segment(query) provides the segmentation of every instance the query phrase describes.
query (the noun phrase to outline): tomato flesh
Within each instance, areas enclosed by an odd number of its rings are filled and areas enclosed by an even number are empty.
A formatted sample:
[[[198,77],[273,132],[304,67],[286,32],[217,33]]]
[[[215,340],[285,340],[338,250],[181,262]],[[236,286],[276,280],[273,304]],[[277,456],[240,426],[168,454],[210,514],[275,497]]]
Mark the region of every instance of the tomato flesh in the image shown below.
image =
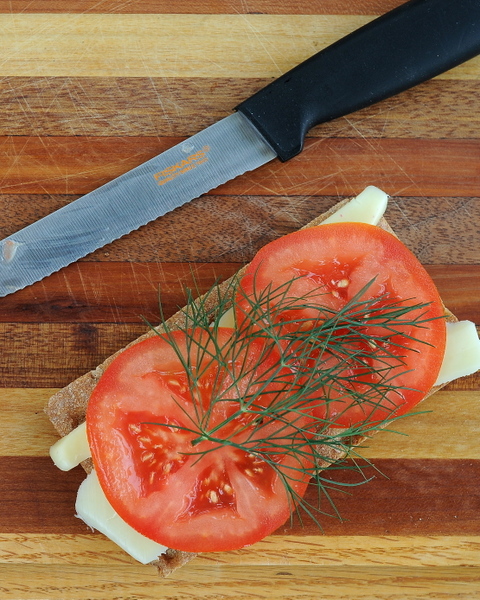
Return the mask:
[[[328,384],[319,388],[312,398],[315,416],[338,426],[354,426],[366,421],[377,422],[406,413],[420,401],[435,383],[443,358],[446,334],[442,303],[432,280],[414,255],[393,235],[377,227],[359,223],[337,223],[302,230],[280,238],[261,249],[249,266],[241,282],[237,302],[237,322],[243,327],[250,319],[260,327],[265,322],[277,324],[283,339],[295,339],[299,331],[308,332],[336,317],[349,303],[363,301],[363,325],[357,315],[356,329],[338,327],[326,346],[302,355],[301,366],[308,372],[316,369],[320,377],[329,368],[334,376]],[[395,332],[384,321],[396,309],[409,306],[407,316],[395,318]],[[304,351],[307,346],[290,342],[289,348],[298,359],[299,347]],[[429,304],[414,310],[413,305]]]
[[[257,415],[279,395],[279,386],[263,383],[270,369],[279,363],[279,354],[270,348],[266,353],[263,342],[256,342],[239,352],[229,355],[233,329],[218,329],[215,344],[208,333],[173,332],[169,340],[164,336],[155,336],[132,346],[120,354],[104,373],[89,402],[87,416],[87,432],[96,471],[105,494],[118,514],[140,533],[168,547],[193,552],[229,550],[252,544],[272,532],[286,521],[293,508],[279,473],[289,476],[293,490],[300,498],[306,490],[309,477],[301,471],[307,464],[306,460],[266,448],[260,440],[273,435],[280,429],[276,421],[264,422],[259,430],[255,426]],[[209,439],[202,439],[197,423],[203,423],[212,434]],[[283,423],[280,436],[295,433],[295,428]],[[245,412],[238,409],[254,393],[254,400]],[[195,373],[194,383],[184,367],[188,359],[190,373]],[[216,439],[230,440],[219,444]]]

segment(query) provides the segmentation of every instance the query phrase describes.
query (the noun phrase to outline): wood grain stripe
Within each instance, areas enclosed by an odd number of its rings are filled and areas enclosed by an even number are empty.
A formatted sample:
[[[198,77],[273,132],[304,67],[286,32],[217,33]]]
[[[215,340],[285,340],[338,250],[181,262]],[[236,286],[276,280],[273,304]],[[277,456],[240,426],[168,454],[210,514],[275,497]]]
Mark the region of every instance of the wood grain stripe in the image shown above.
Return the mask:
[[[113,353],[146,331],[146,326],[130,324],[117,325],[84,323],[74,324],[29,324],[1,323],[0,328],[0,339],[4,340],[3,363],[0,375],[0,386],[5,387],[64,387],[78,377],[94,368]],[[42,348],[42,352],[31,352],[32,336],[36,341],[37,346]]]
[[[146,77],[81,78],[61,77],[6,77],[2,80],[0,124],[0,135],[33,136],[180,136],[192,135],[230,113],[236,105],[271,81],[267,78],[229,78],[225,77],[194,79]],[[439,80],[435,79],[348,117],[335,120],[313,129],[309,136],[317,137],[476,138],[480,137],[480,127],[475,116],[480,110],[480,80]]]
[[[141,325],[143,316],[155,325],[161,321],[159,302],[160,293],[163,313],[167,319],[188,301],[187,289],[194,290],[195,297],[210,290],[219,280],[223,281],[238,271],[241,265],[237,263],[204,264],[196,263],[94,263],[80,262],[65,269],[38,283],[5,298],[0,305],[0,322],[47,322],[51,324],[64,322],[77,323],[118,323],[120,327],[126,323]]]
[[[310,0],[282,0],[274,3],[270,0],[250,0],[246,2],[239,0],[197,0],[193,6],[191,0],[177,0],[173,3],[167,0],[131,0],[119,3],[106,0],[101,1],[95,0],[0,0],[0,13],[99,13],[116,14],[120,13],[131,14],[191,14],[250,14],[254,13],[271,14],[293,14],[314,15],[320,12],[318,6]],[[404,0],[358,0],[353,4],[345,0],[322,0],[321,7],[321,14],[364,14],[368,15],[381,14],[401,4]]]
[[[460,139],[310,139],[301,154],[286,163],[275,160],[220,187],[215,191],[215,195],[353,195],[368,185],[375,184],[392,195],[474,197],[478,195],[480,140]],[[4,157],[0,166],[0,191],[4,194],[84,194],[135,167],[180,142],[184,138],[161,138],[45,137],[8,136],[0,139],[0,152]]]
[[[0,338],[3,342],[2,355],[2,363],[0,369],[0,387],[63,387],[99,364],[109,356],[146,331],[145,325],[140,323],[127,325],[81,323],[75,324],[58,324],[42,323],[23,326],[11,323],[0,324]],[[32,346],[32,338],[36,343]]]
[[[3,49],[0,65],[0,76],[111,77],[224,77],[234,73],[239,77],[276,77],[304,60],[318,51],[371,20],[372,16],[354,15],[228,15],[129,14],[0,14]],[[480,59],[476,58],[441,76],[441,78],[479,79]],[[188,44],[183,42],[188,35]]]
[[[217,189],[216,193],[257,194],[274,193],[281,188],[285,194],[327,194],[352,195],[355,189],[361,189],[372,183],[385,190],[391,195],[428,196],[477,196],[480,177],[480,164],[477,158],[480,154],[480,145],[476,140],[376,139],[308,139],[303,152],[287,163],[272,162],[246,176],[234,180]]]
[[[426,411],[422,414],[413,414],[403,420],[397,421],[391,428],[392,432],[383,432],[375,436],[371,441],[358,451],[362,457],[376,461],[380,459],[480,459],[480,448],[478,442],[478,432],[480,428],[480,417],[478,409],[478,391],[468,392],[452,390],[452,386],[448,386],[425,400],[421,405],[417,407],[417,412]],[[427,430],[434,433],[427,438],[423,433]]]
[[[148,289],[148,282],[142,278],[149,277],[153,285],[162,280],[162,269],[175,276],[172,269],[178,268],[180,274],[174,281],[184,276],[186,268],[203,277],[205,265],[198,267],[191,263],[217,263],[213,268],[217,277],[223,278],[231,274],[229,263],[247,263],[261,247],[276,238],[296,230],[327,210],[339,200],[339,196],[283,195],[245,195],[221,196],[212,194],[185,205],[140,229],[96,251],[77,264],[62,270],[60,274],[36,285],[36,295],[28,309],[37,314],[39,310],[48,310],[51,319],[58,307],[45,308],[46,293],[69,287],[90,287],[90,277],[94,286],[104,272],[84,266],[83,262],[129,262],[125,267],[116,266],[111,269],[125,269],[120,275],[122,283],[137,274],[136,269],[147,269],[132,288],[132,302],[137,306],[137,287]],[[478,276],[475,265],[470,274],[467,265],[478,264],[478,250],[480,211],[480,197],[412,197],[392,196],[386,214],[389,222],[402,240],[416,255],[423,264],[436,265],[435,277],[442,278],[442,293],[448,293],[448,305],[462,301],[464,291],[478,289]],[[22,195],[0,194],[0,237],[6,237],[74,200],[78,196],[40,194]],[[446,281],[451,265],[458,265],[453,271],[463,295],[457,297],[449,293],[451,283]],[[17,295],[0,302],[0,320],[8,319],[8,313],[1,308],[8,305],[8,310],[14,310]],[[164,265],[141,267],[135,263],[183,263],[189,263],[188,267]],[[477,305],[475,293],[461,305],[469,304],[469,314]],[[26,291],[20,304],[28,300],[30,291]],[[440,265],[449,265],[443,277]],[[300,171],[292,170],[292,176],[301,177]],[[363,188],[358,185],[353,194],[359,193]],[[79,305],[73,298],[72,311]],[[77,290],[83,299],[87,291]],[[92,296],[87,301],[96,304]],[[78,284],[84,272],[83,283]],[[111,315],[112,307],[106,313]],[[387,192],[394,193],[386,187]]]
[[[413,415],[396,423],[394,428],[397,433],[384,432],[374,437],[369,444],[365,444],[359,452],[362,457],[374,460],[383,459],[473,459],[480,460],[480,448],[477,442],[480,428],[480,414],[478,410],[478,391],[453,391],[446,388],[425,401],[418,410],[424,413],[420,415]],[[0,393],[0,419],[3,424],[3,433],[0,439],[0,456],[45,457],[49,448],[57,441],[58,436],[43,411],[49,397],[56,392],[56,388],[1,388]],[[424,430],[436,432],[433,436],[425,437]]]
[[[0,323],[0,338],[3,344],[2,349],[3,360],[0,370],[0,386],[5,387],[63,387],[72,381],[95,367],[112,354],[146,331],[146,326],[140,323],[136,324],[80,323]],[[473,376],[455,381],[451,385],[451,389],[471,391],[480,389],[480,372]],[[32,347],[32,339],[35,343],[36,352]]]
[[[366,475],[374,476],[373,481],[345,491],[332,491],[331,496],[343,520],[332,517],[321,518],[325,534],[334,536],[355,535],[381,536],[480,535],[480,522],[477,517],[480,507],[480,491],[478,485],[480,474],[480,460],[426,460],[375,460],[376,472],[371,468],[365,471]],[[0,457],[0,474],[3,484],[0,493],[0,532],[5,533],[87,533],[86,526],[73,516],[76,491],[85,474],[80,468],[67,473],[59,472],[48,457]],[[303,527],[295,518],[293,527],[283,527],[277,533],[283,535],[318,535],[318,527],[303,515]],[[361,476],[350,471],[330,471],[330,476],[342,483],[361,482]],[[315,491],[312,487],[307,493],[307,500],[316,503]],[[325,502],[324,511],[333,511]]]
[[[322,566],[374,566],[380,563],[386,566],[433,567],[480,567],[480,536],[387,536],[317,536],[275,535],[267,538],[246,549],[228,552],[201,554],[195,558],[194,566],[224,567],[228,565],[249,566],[275,564],[280,567],[313,565]],[[40,565],[72,565],[114,567],[120,565],[139,565],[115,544],[100,534],[36,534],[0,533],[0,562],[3,570],[7,564],[24,563]]]
[[[479,570],[468,567],[385,567],[377,565],[369,567],[321,567],[310,565],[300,566],[291,570],[274,565],[236,566],[218,566],[212,575],[212,566],[188,564],[166,580],[159,580],[154,568],[121,564],[109,567],[107,573],[103,566],[51,565],[3,565],[2,570],[2,600],[35,600],[47,598],[51,600],[85,600],[103,600],[107,598],[138,598],[140,589],[142,600],[158,600],[162,598],[189,600],[287,600],[315,600],[320,587],[323,600],[385,600],[398,600],[408,598],[419,600],[436,600],[442,597],[452,600],[472,600],[476,597],[480,582]]]
[[[361,566],[373,566],[377,564],[418,567],[449,566],[477,566],[480,562],[480,537],[434,536],[423,537],[419,536],[390,536],[386,537],[354,536],[298,536],[292,535],[284,536],[277,535],[269,537],[246,550],[215,554],[199,555],[195,561],[195,565],[237,564],[241,565],[258,564],[299,565],[312,564],[337,567],[342,565]],[[462,554],[465,562],[461,562]]]
[[[159,263],[79,262],[64,269],[37,283],[4,298],[0,304],[0,323],[87,323],[126,323],[139,324],[143,316],[154,324],[160,323],[159,294],[166,319],[187,303],[187,289],[195,290],[194,295],[207,292],[219,281],[226,280],[240,269],[242,263]],[[460,319],[480,322],[480,307],[475,298],[480,284],[480,265],[425,265],[434,280],[446,306]]]
[[[0,456],[47,456],[50,447],[59,437],[44,412],[44,408],[50,396],[55,393],[56,388],[30,389],[0,388],[0,419],[4,425],[0,439]]]

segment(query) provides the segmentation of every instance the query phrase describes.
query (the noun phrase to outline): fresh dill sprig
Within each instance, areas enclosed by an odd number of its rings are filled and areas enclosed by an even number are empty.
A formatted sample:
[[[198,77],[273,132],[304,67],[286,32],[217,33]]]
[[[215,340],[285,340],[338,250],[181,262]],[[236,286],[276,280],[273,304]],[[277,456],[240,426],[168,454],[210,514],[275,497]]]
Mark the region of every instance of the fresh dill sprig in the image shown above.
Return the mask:
[[[177,428],[192,434],[192,453],[198,460],[221,447],[229,446],[261,460],[275,471],[285,487],[292,509],[301,518],[301,510],[320,525],[316,515],[329,514],[339,517],[332,498],[331,489],[347,488],[354,484],[335,482],[323,475],[325,468],[352,469],[361,474],[361,483],[369,480],[362,471],[371,464],[360,457],[358,445],[379,429],[384,429],[398,417],[395,413],[406,389],[397,383],[398,377],[408,372],[409,341],[423,342],[415,336],[415,331],[424,327],[429,320],[427,304],[384,297],[366,298],[373,279],[338,311],[318,303],[323,291],[316,289],[297,298],[290,293],[295,279],[276,287],[272,285],[246,295],[235,277],[227,283],[213,288],[195,300],[191,291],[187,289],[187,303],[173,327],[161,314],[161,326],[151,328],[169,343],[176,353],[187,376],[193,412],[182,408],[188,424]],[[228,344],[220,344],[218,335],[223,316],[229,309],[234,311],[236,324]],[[314,506],[295,491],[295,482],[304,480],[307,475],[317,490],[318,504]],[[202,378],[213,365],[218,366],[207,406],[201,399]],[[365,419],[347,426],[338,424],[339,419],[347,414],[352,406],[365,411]],[[212,416],[218,403],[231,403],[223,421],[212,423]],[[180,329],[187,350],[179,347],[174,333]],[[257,345],[254,360],[250,351],[253,343]],[[292,458],[287,465],[279,456]],[[202,449],[202,442],[210,443]]]

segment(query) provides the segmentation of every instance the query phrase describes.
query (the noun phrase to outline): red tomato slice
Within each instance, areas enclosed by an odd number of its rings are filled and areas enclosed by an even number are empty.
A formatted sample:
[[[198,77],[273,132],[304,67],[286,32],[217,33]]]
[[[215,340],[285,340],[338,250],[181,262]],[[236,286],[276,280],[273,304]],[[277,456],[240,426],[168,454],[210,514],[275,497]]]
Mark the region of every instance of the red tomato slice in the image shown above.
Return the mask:
[[[132,346],[118,356],[103,375],[89,402],[87,416],[87,431],[95,467],[102,487],[111,504],[123,519],[142,534],[168,547],[186,551],[199,552],[236,549],[256,542],[286,522],[293,507],[282,480],[286,475],[295,494],[303,497],[309,477],[301,471],[308,462],[278,450],[284,440],[296,432],[295,425],[266,420],[259,429],[257,415],[279,397],[279,386],[268,382],[271,369],[278,371],[279,355],[259,340],[246,346],[231,344],[233,329],[218,329],[216,340],[210,332],[172,332],[169,341],[167,336],[155,336]],[[198,432],[198,423],[203,423],[215,439],[228,439],[230,444],[216,443],[210,439],[202,441]],[[249,411],[238,411],[253,395]],[[267,450],[278,471],[264,459]],[[260,439],[274,440],[269,449]],[[187,376],[186,363],[195,380]]]
[[[432,280],[414,255],[393,235],[378,227],[359,223],[338,223],[302,230],[280,238],[261,249],[252,261],[240,283],[236,312],[240,328],[252,323],[261,328],[273,325],[297,361],[300,350],[302,357],[300,368],[305,369],[311,385],[329,369],[333,376],[329,385],[321,386],[312,397],[316,417],[341,426],[352,426],[367,422],[377,422],[406,413],[422,399],[435,383],[444,355],[446,332],[442,302]],[[310,341],[303,335],[328,322],[354,299],[365,302],[360,313],[352,309],[325,345],[304,353]],[[397,309],[426,303],[426,307],[409,310],[406,315],[391,318]],[[394,333],[384,322],[390,314],[389,321],[395,325]],[[295,346],[295,336],[307,340]],[[356,326],[349,325],[348,319],[356,318]],[[423,321],[420,325],[411,324],[414,319]]]

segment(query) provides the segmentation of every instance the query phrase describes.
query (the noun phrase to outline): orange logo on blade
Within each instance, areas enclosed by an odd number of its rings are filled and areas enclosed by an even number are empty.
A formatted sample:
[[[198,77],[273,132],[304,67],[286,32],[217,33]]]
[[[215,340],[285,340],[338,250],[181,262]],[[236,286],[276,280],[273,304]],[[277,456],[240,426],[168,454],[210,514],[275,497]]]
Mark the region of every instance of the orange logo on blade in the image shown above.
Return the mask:
[[[181,175],[208,161],[208,157],[207,154],[210,149],[208,146],[204,146],[202,149],[189,155],[178,163],[168,167],[154,174],[154,178],[159,186],[163,185]]]

